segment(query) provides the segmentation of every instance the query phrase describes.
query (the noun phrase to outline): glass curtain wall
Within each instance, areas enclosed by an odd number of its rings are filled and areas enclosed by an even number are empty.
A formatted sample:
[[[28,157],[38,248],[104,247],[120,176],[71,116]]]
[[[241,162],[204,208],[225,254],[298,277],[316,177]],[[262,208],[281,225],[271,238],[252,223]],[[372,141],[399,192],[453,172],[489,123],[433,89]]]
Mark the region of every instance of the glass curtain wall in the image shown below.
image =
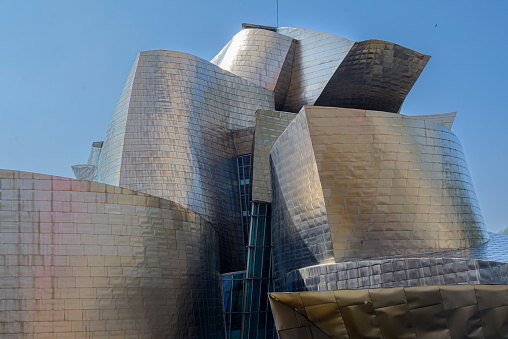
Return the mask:
[[[251,212],[251,221],[248,248],[247,251],[247,267],[245,275],[244,290],[244,310],[242,324],[244,339],[265,338],[272,338],[276,337],[274,333],[273,317],[272,317],[268,300],[268,293],[273,291],[272,274],[271,222],[270,224],[271,211],[270,204],[262,202],[253,202]]]
[[[222,280],[226,334],[227,339],[243,338],[248,339],[277,338],[268,300],[268,293],[273,291],[272,270],[271,225],[270,221],[271,213],[270,203],[262,202],[251,202],[252,154],[236,157],[237,166],[244,241],[246,245],[247,265],[246,271],[229,273],[222,275]]]
[[[222,277],[223,298],[224,306],[225,323],[226,333],[226,339],[240,339],[241,337],[242,326],[243,302],[245,271],[223,274]]]

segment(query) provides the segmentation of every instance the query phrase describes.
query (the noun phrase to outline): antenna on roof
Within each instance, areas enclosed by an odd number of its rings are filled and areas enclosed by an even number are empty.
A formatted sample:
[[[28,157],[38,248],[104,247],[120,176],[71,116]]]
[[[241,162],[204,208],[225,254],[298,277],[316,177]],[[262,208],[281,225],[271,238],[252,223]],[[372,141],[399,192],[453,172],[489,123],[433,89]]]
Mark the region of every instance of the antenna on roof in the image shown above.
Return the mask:
[[[277,14],[277,29],[279,27],[278,20],[278,0],[276,0]]]

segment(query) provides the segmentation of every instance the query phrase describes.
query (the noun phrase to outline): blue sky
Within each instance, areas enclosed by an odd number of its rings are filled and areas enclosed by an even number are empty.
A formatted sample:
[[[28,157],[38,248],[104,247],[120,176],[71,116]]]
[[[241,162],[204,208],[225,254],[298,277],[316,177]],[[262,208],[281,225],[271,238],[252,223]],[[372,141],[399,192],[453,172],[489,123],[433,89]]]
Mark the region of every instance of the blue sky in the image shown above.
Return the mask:
[[[276,26],[276,0],[240,1],[124,1],[40,1],[1,1],[0,9],[0,168],[13,169],[73,177],[70,165],[86,162],[92,141],[102,141],[130,68],[139,51],[161,49],[185,52],[210,60],[241,27],[242,22]],[[505,131],[508,124],[508,114],[506,106],[508,70],[506,63],[508,55],[508,1],[429,0],[421,1],[362,1],[319,1],[279,0],[279,25],[303,28],[335,34],[354,41],[377,39],[393,42],[432,56],[426,68],[406,100],[401,113],[410,115],[458,112],[453,130],[462,141],[488,229],[495,231],[508,226],[508,218],[504,209],[508,207],[508,135]]]

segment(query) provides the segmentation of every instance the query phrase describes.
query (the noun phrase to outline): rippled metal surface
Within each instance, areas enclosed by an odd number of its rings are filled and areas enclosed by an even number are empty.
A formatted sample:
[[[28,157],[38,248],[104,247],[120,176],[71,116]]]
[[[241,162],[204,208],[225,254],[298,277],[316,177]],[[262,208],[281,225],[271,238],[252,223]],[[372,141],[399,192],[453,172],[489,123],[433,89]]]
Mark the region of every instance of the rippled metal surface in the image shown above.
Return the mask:
[[[300,245],[322,233],[323,228],[328,229],[333,240],[333,256],[336,261],[432,251],[439,249],[460,248],[476,246],[486,242],[488,237],[460,142],[450,130],[431,122],[390,113],[334,108],[305,107],[276,142],[271,153],[275,212],[273,220],[275,246],[279,236],[292,251],[286,257],[304,256],[318,258],[327,243],[320,248]],[[275,255],[275,265],[287,265]],[[297,268],[293,265],[287,267],[286,271]],[[298,156],[294,156],[297,149],[301,150]]]
[[[404,338],[507,338],[508,286],[474,285],[455,286],[411,287],[402,288],[293,293],[270,293],[270,300],[280,338]]]
[[[328,82],[315,102],[315,106],[322,106],[352,108],[382,111],[396,113],[400,111],[403,102],[426,65],[430,57],[395,44],[377,40],[368,40],[360,42],[356,42]]]
[[[259,110],[256,113],[256,120],[254,146],[253,156],[254,158],[253,167],[252,190],[252,201],[272,202],[271,181],[269,158],[272,146],[296,115],[293,113],[273,111]]]
[[[58,338],[112,337],[133,338],[217,338],[223,336],[223,326],[218,251],[218,239],[211,225],[195,213],[173,202],[118,187],[26,172],[0,170],[0,323],[0,337]]]
[[[317,265],[294,270],[276,281],[276,290],[289,292],[308,291],[319,291],[344,289],[380,288],[409,286],[423,286],[465,284],[497,284],[504,285],[508,284],[508,262],[506,254],[502,257],[484,256],[462,257],[456,256],[451,250],[432,253],[426,253],[393,258],[380,258],[356,261]],[[495,247],[494,252],[506,252],[507,235],[501,242],[492,233],[493,239],[489,243],[493,242]]]
[[[301,109],[303,105],[313,105],[355,42],[330,34],[302,29],[285,27],[277,28],[277,32],[297,40],[296,44],[290,84],[283,111],[293,112],[297,112]]]
[[[212,223],[218,233],[221,245],[221,270],[225,272],[244,269],[244,246],[239,213],[237,179],[233,135],[231,131],[253,127],[255,122],[255,112],[257,108],[273,109],[273,93],[247,81],[199,58],[183,53],[167,51],[140,52],[132,82],[129,106],[119,126],[114,115],[109,131],[125,130],[117,139],[106,136],[99,166],[99,173],[118,173],[118,186],[173,200],[199,214]],[[116,167],[102,165],[115,150],[120,152],[121,162],[116,162]],[[104,174],[98,179],[110,176]],[[122,148],[116,147],[121,142]]]

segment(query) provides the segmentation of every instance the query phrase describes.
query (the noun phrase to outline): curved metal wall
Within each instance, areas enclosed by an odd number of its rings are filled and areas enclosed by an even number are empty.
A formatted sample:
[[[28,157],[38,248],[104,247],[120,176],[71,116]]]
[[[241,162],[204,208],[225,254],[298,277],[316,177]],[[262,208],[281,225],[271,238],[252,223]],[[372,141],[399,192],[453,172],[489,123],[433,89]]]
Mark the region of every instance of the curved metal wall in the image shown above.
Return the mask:
[[[391,113],[335,108],[312,107],[306,106],[275,144],[272,150],[272,181],[275,198],[273,210],[290,209],[289,218],[273,217],[274,248],[280,235],[289,234],[295,229],[301,229],[293,237],[294,244],[286,244],[290,249],[300,243],[300,238],[314,237],[327,222],[331,234],[335,261],[414,253],[444,249],[477,246],[487,241],[488,237],[459,139],[450,130],[431,122]],[[302,147],[305,152],[313,151],[313,156],[305,157],[289,150],[304,138],[310,139],[310,146]],[[323,218],[318,227],[309,225],[310,218],[300,218],[302,211],[316,218]],[[297,248],[287,255],[291,258],[300,255],[301,250]],[[314,202],[313,196],[323,196],[324,204]],[[293,124],[302,124],[297,134],[291,128]],[[287,265],[274,256],[275,265],[283,265]],[[304,250],[317,254],[309,247]],[[280,192],[293,191],[292,195]],[[303,261],[300,267],[308,266]],[[317,183],[309,187],[308,182]],[[287,178],[283,183],[279,178]]]
[[[297,40],[295,50],[291,79],[288,92],[283,111],[293,112],[297,112],[301,109],[303,105],[314,105],[314,104],[333,75],[354,44],[354,42],[335,35],[297,28],[282,27],[277,29],[277,32]]]
[[[221,271],[226,272],[244,269],[244,246],[240,222],[236,168],[234,163],[235,151],[231,131],[254,126],[256,108],[274,109],[273,92],[255,85],[204,60],[188,54],[169,51],[150,51],[140,53],[137,68],[134,77],[127,116],[120,166],[110,170],[119,172],[119,186],[172,200],[202,216],[214,225],[221,243]],[[109,143],[106,137],[101,158],[107,157],[108,150],[116,148],[116,143]]]
[[[126,125],[133,86],[134,78],[136,72],[139,59],[139,54],[135,60],[123,89],[121,95],[114,112],[104,140],[105,147],[102,148],[95,171],[97,181],[107,184],[118,186],[120,178],[120,167],[125,136]]]
[[[278,81],[279,76],[289,51],[293,39],[287,36],[275,32],[262,29],[243,29],[232,38],[228,43],[210,62],[255,84],[270,90],[274,91]]]
[[[393,43],[376,40],[369,40],[360,42],[356,42],[328,82],[319,97],[315,102],[315,106],[323,106],[364,109],[398,113],[407,95],[419,77],[430,57]]]
[[[218,239],[210,224],[193,212],[170,201],[107,185],[38,174],[4,170],[0,170],[0,296],[0,333],[2,337],[16,336],[77,338],[92,337],[153,338],[217,338],[223,336],[223,320],[218,255]]]
[[[316,165],[314,152],[306,121],[305,112],[300,112],[293,120],[273,145],[270,156],[272,191],[272,236],[274,268],[274,274],[277,279],[295,269],[327,262],[334,262],[332,240],[326,212],[324,195]]]

